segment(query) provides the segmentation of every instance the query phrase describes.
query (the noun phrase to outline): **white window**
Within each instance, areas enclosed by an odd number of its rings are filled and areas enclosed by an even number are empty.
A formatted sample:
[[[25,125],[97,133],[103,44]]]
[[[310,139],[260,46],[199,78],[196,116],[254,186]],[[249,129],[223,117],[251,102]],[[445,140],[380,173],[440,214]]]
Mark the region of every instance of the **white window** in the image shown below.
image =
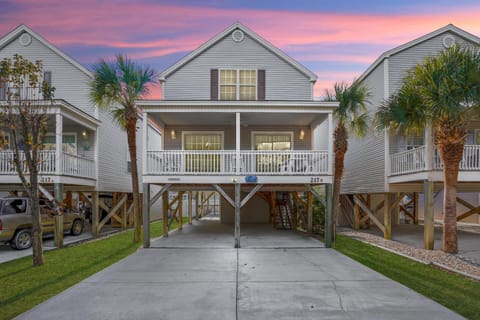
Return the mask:
[[[219,100],[257,100],[257,70],[220,70],[219,78]]]
[[[407,150],[409,150],[424,146],[424,136],[422,135],[415,134],[411,134],[406,137],[406,144]]]
[[[201,151],[206,151],[223,150],[223,132],[183,132],[183,146],[184,150]],[[210,153],[198,153],[194,154],[187,154],[185,158],[185,170],[188,172],[219,172],[221,167],[221,159],[220,154]]]
[[[75,133],[64,133],[62,136],[62,151],[66,153],[76,155],[77,153],[77,137]],[[55,135],[49,134],[48,134],[44,137],[44,141],[43,145],[44,150],[55,150],[56,148],[56,139]]]
[[[253,132],[253,146],[255,150],[264,151],[270,150],[277,151],[283,151],[292,149],[293,139],[293,132],[264,133],[257,133]]]

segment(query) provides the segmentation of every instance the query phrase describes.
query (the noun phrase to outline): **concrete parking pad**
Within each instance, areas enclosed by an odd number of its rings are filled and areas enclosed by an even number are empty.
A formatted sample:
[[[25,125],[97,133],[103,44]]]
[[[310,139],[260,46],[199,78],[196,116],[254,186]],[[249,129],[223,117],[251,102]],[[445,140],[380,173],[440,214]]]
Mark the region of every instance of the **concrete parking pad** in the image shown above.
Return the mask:
[[[463,319],[459,315],[397,283],[367,268],[331,249],[327,249],[318,241],[293,232],[275,230],[270,226],[242,226],[241,249],[233,249],[233,228],[214,221],[195,221],[193,226],[185,226],[184,230],[172,233],[169,237],[153,241],[151,249],[143,249],[112,266],[100,272],[22,315],[18,319],[229,319],[446,319]]]

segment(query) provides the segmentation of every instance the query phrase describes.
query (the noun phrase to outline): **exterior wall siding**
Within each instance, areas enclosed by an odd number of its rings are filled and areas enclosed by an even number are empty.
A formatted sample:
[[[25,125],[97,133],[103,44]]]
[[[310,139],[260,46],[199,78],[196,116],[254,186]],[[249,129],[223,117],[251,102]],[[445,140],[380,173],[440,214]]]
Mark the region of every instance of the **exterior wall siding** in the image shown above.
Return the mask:
[[[0,60],[7,57],[12,58],[14,54],[19,54],[31,61],[41,60],[43,63],[43,71],[52,71],[52,86],[55,87],[54,99],[64,99],[79,109],[91,115],[96,116],[96,108],[89,102],[89,92],[88,83],[90,79],[89,76],[44,45],[32,35],[32,40],[30,45],[24,46],[19,43],[18,37],[0,50]]]
[[[266,100],[312,100],[312,94],[311,82],[307,77],[285,61],[245,34],[244,41],[234,42],[230,34],[169,76],[163,86],[165,100],[210,100],[210,69],[266,69]]]
[[[251,142],[252,136],[252,132],[293,132],[293,150],[311,150],[311,136],[309,127],[290,127],[286,128],[285,126],[250,126],[246,128],[242,126],[240,136],[241,150],[252,150],[252,146]],[[165,150],[182,150],[182,132],[189,131],[218,131],[224,133],[224,150],[235,150],[235,127],[227,126],[167,126],[164,131],[165,133],[164,138]],[[302,128],[305,132],[304,140],[299,140],[299,133]],[[169,134],[171,130],[175,130],[176,134],[176,139],[172,140]],[[158,150],[158,146],[150,145],[151,150]]]
[[[345,170],[342,185],[342,193],[346,193],[350,194],[357,193],[373,193],[384,192],[385,188],[385,158],[384,154],[385,146],[385,137],[383,133],[377,133],[373,132],[373,128],[369,128],[365,137],[359,138],[351,136],[349,140],[348,150],[345,159]],[[372,95],[368,109],[371,119],[379,105],[383,101],[384,93],[384,65],[383,63],[376,67],[372,72],[364,81],[370,90]]]

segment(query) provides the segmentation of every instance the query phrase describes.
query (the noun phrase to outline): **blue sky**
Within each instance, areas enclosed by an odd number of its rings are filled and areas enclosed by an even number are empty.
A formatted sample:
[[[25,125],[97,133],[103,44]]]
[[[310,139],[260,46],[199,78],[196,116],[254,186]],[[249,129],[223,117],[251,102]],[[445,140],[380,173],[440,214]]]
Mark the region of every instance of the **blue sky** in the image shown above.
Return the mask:
[[[256,1],[252,0],[236,1],[204,0],[166,1],[142,0],[105,1],[91,0],[78,1],[38,0],[0,0],[0,34],[6,34],[20,24],[24,23],[88,68],[101,58],[110,58],[119,53],[125,53],[142,63],[148,64],[158,71],[163,70],[236,21],[240,21],[316,73],[319,79],[315,88],[317,96],[336,81],[351,81],[358,76],[383,52],[451,23],[475,35],[480,36],[480,1],[448,1],[444,0],[410,1],[352,1],[296,0]]]

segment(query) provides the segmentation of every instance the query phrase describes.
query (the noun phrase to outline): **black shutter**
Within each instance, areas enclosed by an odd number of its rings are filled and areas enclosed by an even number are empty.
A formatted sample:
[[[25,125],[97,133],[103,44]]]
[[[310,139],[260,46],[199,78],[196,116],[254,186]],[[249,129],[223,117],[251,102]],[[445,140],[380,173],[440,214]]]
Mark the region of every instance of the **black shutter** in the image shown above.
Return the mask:
[[[211,100],[218,100],[218,69],[211,69],[210,72],[210,78],[211,90],[210,97],[211,95]]]
[[[265,100],[265,70],[257,70],[257,78],[258,76],[257,83],[257,99],[260,100]]]

